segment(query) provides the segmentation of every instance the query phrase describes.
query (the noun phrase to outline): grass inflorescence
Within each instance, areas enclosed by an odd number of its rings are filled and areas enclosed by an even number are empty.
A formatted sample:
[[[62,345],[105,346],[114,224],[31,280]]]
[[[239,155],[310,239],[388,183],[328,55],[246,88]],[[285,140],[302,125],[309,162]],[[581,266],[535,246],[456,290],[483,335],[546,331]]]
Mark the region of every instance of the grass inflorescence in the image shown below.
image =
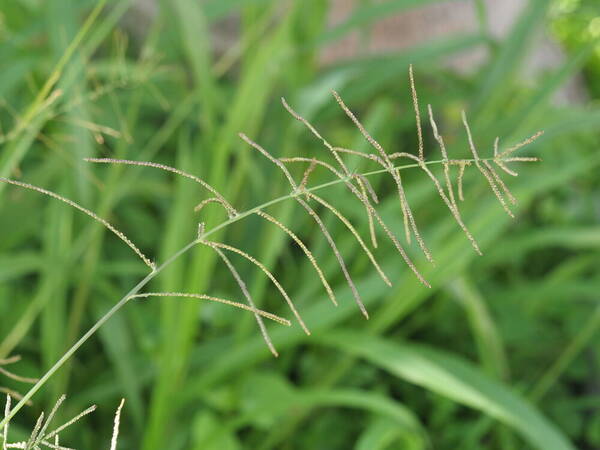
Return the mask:
[[[161,265],[151,262],[131,240],[104,219],[73,201],[46,189],[13,179],[0,178],[1,182],[32,190],[64,202],[90,216],[115,234],[130,247],[151,270],[150,274],[136,286],[81,339],[59,361],[20,401],[5,417],[4,424],[20,409],[52,374],[111,316],[131,299],[154,297],[183,297],[217,302],[252,312],[268,347],[273,355],[279,356],[263,322],[263,317],[290,326],[289,320],[257,308],[243,278],[224,251],[237,254],[259,268],[277,289],[304,332],[310,334],[309,329],[291,297],[273,272],[257,259],[244,250],[226,243],[207,240],[209,235],[231,224],[250,216],[255,215],[277,226],[285,235],[299,246],[317,274],[324,289],[335,306],[339,301],[311,250],[294,232],[266,211],[267,207],[291,198],[312,218],[329,245],[359,309],[365,317],[369,315],[334,237],[329,231],[319,212],[321,208],[330,212],[341,221],[354,238],[385,284],[391,286],[392,282],[378,263],[373,252],[378,246],[376,226],[387,236],[409,268],[423,285],[430,286],[398,238],[380,215],[375,206],[379,201],[378,194],[367,178],[375,174],[388,173],[395,184],[404,225],[405,245],[410,245],[413,236],[426,260],[434,264],[434,259],[419,229],[413,212],[409,204],[401,174],[402,169],[417,168],[423,171],[476,252],[481,255],[481,249],[462,219],[457,201],[464,198],[462,185],[465,169],[474,165],[485,179],[504,210],[513,218],[509,205],[517,201],[492,165],[515,177],[517,172],[507,167],[507,163],[536,161],[537,158],[513,156],[513,153],[539,137],[539,133],[508,149],[500,151],[496,140],[492,158],[481,158],[477,152],[465,112],[462,116],[473,158],[469,159],[449,159],[443,139],[439,133],[430,104],[427,113],[433,134],[440,147],[442,160],[426,161],[418,98],[411,66],[409,76],[417,127],[418,153],[387,153],[345,103],[337,92],[332,91],[335,100],[375,151],[368,153],[332,145],[320,134],[314,126],[299,114],[282,98],[282,104],[288,112],[322,142],[335,161],[336,167],[319,158],[295,157],[277,158],[242,132],[240,138],[265,157],[280,170],[288,182],[291,190],[289,194],[245,211],[239,211],[231,205],[219,191],[205,180],[176,168],[147,161],[136,161],[112,158],[86,158],[86,162],[148,167],[170,172],[189,179],[202,186],[210,196],[200,201],[194,210],[200,213],[207,204],[214,203],[223,208],[229,219],[207,231],[200,221],[197,239],[191,242]],[[199,293],[169,292],[140,292],[144,286],[175,259],[200,243],[216,253],[231,273],[247,304]],[[340,210],[317,194],[316,191],[341,182],[364,209],[368,222],[372,251],[348,218]],[[382,169],[364,173],[352,173],[344,160],[345,154],[361,157],[378,164]],[[336,176],[331,182],[316,186],[310,186],[310,177],[319,167]],[[308,164],[300,181],[296,180],[286,165],[297,163]],[[443,168],[443,182],[439,181],[429,167],[433,164],[441,164]],[[455,195],[451,167],[459,167],[456,179],[458,191]],[[396,163],[399,158],[409,159],[413,164],[401,166]]]

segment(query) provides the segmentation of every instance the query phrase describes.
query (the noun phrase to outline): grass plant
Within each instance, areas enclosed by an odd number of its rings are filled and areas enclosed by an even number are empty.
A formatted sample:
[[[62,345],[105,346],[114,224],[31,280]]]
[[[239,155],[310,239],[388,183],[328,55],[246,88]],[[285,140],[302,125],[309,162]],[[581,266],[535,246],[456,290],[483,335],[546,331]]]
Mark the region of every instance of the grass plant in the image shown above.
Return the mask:
[[[598,229],[595,223],[600,112],[594,102],[584,107],[556,105],[552,96],[594,52],[574,52],[561,66],[525,85],[519,75],[530,42],[546,19],[550,1],[531,0],[505,41],[490,35],[483,2],[475,2],[481,22],[475,34],[455,35],[396,52],[367,54],[323,68],[317,61],[325,46],[358,30],[367,49],[370,27],[386,15],[432,2],[364,2],[344,22],[332,28],[325,24],[330,2],[166,1],[140,40],[127,33],[121,21],[133,2],[55,2],[9,2],[2,8],[0,54],[11,64],[0,73],[0,211],[0,387],[8,398],[0,426],[4,448],[138,448],[143,449],[270,448],[466,448],[593,448],[599,444],[596,375]],[[477,73],[459,75],[439,62],[445,57],[481,45],[491,57]],[[210,27],[231,13],[239,17],[239,37],[222,56],[212,52]],[[89,404],[98,404],[92,424],[78,412],[90,413]]]

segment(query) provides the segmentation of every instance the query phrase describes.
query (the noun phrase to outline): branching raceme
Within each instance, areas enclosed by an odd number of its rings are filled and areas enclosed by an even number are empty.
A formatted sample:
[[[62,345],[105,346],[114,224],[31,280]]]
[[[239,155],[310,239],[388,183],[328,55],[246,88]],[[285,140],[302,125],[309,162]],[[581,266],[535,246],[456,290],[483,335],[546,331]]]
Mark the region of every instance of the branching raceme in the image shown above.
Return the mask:
[[[466,168],[474,165],[485,179],[504,210],[513,218],[510,207],[516,200],[497,171],[496,167],[511,176],[517,176],[516,172],[508,167],[508,163],[537,161],[537,158],[512,156],[515,152],[539,137],[541,132],[503,151],[498,150],[499,140],[495,140],[493,158],[479,158],[465,112],[462,116],[472,159],[449,159],[444,141],[439,133],[431,106],[427,108],[429,121],[434,137],[440,148],[442,160],[426,161],[419,104],[411,66],[409,77],[416,120],[418,144],[418,153],[388,153],[368,132],[337,92],[332,91],[334,98],[373,149],[373,154],[331,145],[313,125],[300,115],[282,98],[283,107],[319,140],[334,160],[334,165],[318,158],[295,157],[278,159],[263,147],[240,132],[240,138],[276,166],[287,180],[291,189],[290,193],[243,212],[236,210],[217,189],[195,175],[158,163],[107,158],[87,158],[88,162],[104,164],[120,164],[155,168],[188,178],[200,185],[210,194],[196,206],[195,211],[200,212],[208,205],[213,203],[223,208],[228,216],[227,220],[209,230],[200,221],[197,238],[160,265],[156,265],[128,238],[103,218],[61,195],[27,183],[4,178],[0,181],[41,193],[67,203],[98,221],[126,243],[152,271],[128,293],[79,340],[63,356],[6,415],[0,426],[4,426],[8,421],[33,395],[58,368],[107,320],[130,300],[151,297],[183,297],[220,303],[248,311],[254,315],[264,340],[274,356],[278,355],[262,319],[268,319],[287,326],[292,325],[287,319],[256,308],[245,282],[227,253],[235,253],[259,268],[278,290],[298,323],[307,335],[310,331],[290,296],[274,274],[258,260],[243,250],[228,244],[208,240],[211,234],[249,216],[254,215],[275,226],[300,248],[317,274],[324,289],[333,304],[337,305],[338,301],[317,260],[309,248],[290,228],[268,213],[267,208],[288,199],[294,199],[316,224],[328,243],[361,313],[368,318],[368,313],[341,253],[320,215],[319,210],[329,211],[349,230],[383,281],[391,287],[392,283],[382,269],[369,247],[347,217],[315,192],[341,182],[364,209],[368,222],[371,247],[378,248],[377,227],[394,246],[408,267],[424,286],[431,287],[409,256],[399,239],[386,224],[375,207],[379,202],[378,195],[367,178],[375,174],[388,173],[395,184],[403,219],[405,240],[409,245],[413,236],[427,260],[434,264],[434,259],[421,234],[407,198],[400,170],[411,168],[421,169],[434,184],[435,189],[475,251],[480,255],[482,250],[462,219],[458,202],[464,200],[463,179]],[[242,303],[199,293],[167,292],[141,293],[143,287],[173,261],[197,245],[205,245],[217,254],[236,282],[246,303]],[[365,173],[353,173],[341,157],[348,154],[366,159],[379,165],[380,169]],[[334,180],[321,185],[308,187],[311,174],[320,167],[335,176]],[[293,176],[288,167],[292,164],[307,164],[299,183]],[[443,181],[439,181],[428,166],[441,164],[443,168]],[[456,195],[452,178],[452,169],[458,167]],[[409,159],[411,164],[397,166],[397,159]],[[47,443],[47,437],[39,431],[36,436],[42,436]]]

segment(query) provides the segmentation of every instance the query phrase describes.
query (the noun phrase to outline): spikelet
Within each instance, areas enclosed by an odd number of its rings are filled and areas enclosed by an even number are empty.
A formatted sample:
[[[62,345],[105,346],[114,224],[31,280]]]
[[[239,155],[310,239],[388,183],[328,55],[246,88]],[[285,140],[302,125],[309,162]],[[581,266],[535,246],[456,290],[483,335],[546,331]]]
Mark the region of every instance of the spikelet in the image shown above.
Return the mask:
[[[356,181],[361,191],[363,197],[368,199],[367,194],[368,193],[374,203],[379,203],[377,195],[366,177],[359,173],[355,173],[351,175]],[[367,216],[369,231],[371,242],[374,248],[378,248],[378,245],[374,226],[374,222],[371,210],[368,206],[364,205]],[[357,155],[368,158],[380,163],[383,167],[385,164],[382,160],[375,155],[370,154],[366,154],[349,149],[337,147],[333,147],[336,152],[348,153]],[[361,198],[358,199],[362,202]]]
[[[435,176],[426,165],[425,161],[421,160],[416,156],[408,153],[398,152],[389,155],[391,160],[397,159],[403,157],[416,161],[418,166],[424,171],[433,182],[436,189],[441,198],[446,204],[457,222],[478,254],[481,254],[478,244],[462,220],[452,192],[452,185],[448,183],[448,187],[451,197],[450,199],[444,191],[441,185]],[[352,151],[352,153],[370,159],[368,154]],[[450,183],[449,175],[446,182]]]
[[[58,409],[64,401],[67,396],[63,395],[57,400],[48,417],[42,412],[38,418],[28,440],[15,443],[8,443],[8,421],[4,428],[4,449],[11,448],[18,448],[35,450],[39,449],[43,446],[54,449],[61,450],[73,450],[67,447],[60,446],[58,437],[61,432],[95,410],[97,406],[93,405],[77,415],[67,422],[50,432],[47,431]],[[10,411],[10,400],[7,400],[4,418],[9,417]]]
[[[379,200],[377,195],[374,189],[368,179],[363,175],[359,173],[356,173],[351,176],[356,180],[358,184],[365,187],[367,193],[368,191],[369,195],[374,203],[378,204]],[[366,195],[363,191],[363,196],[367,196]]]
[[[533,142],[544,133],[540,131],[530,137],[508,149],[500,153],[498,149],[499,142],[499,138],[497,137],[494,143],[494,155],[493,162],[506,173],[512,176],[518,176],[518,173],[510,169],[506,165],[507,162],[534,162],[539,161],[539,158],[533,157],[508,157],[513,153],[524,146]]]
[[[386,164],[385,161],[378,156],[370,153],[365,153],[351,149],[340,147],[334,147],[335,151],[350,154],[364,158],[372,160],[385,167]]]
[[[540,159],[536,157],[511,157],[501,160],[504,162],[536,162],[540,161]]]
[[[495,164],[508,174],[515,177],[519,174],[510,169],[505,165],[503,160],[500,158],[499,153],[498,146],[499,148],[499,137],[496,137],[494,143],[494,148],[493,152],[494,158],[493,160]]]
[[[281,170],[288,181],[294,192],[297,193],[298,187],[296,183],[290,173],[285,166],[281,161],[273,157],[268,151],[258,144],[250,139],[243,133],[238,133],[239,137],[253,148],[257,150],[264,156],[272,162]]]
[[[63,395],[57,400],[50,413],[46,416],[44,412],[40,414],[27,441],[13,442],[9,442],[9,438],[8,434],[10,421],[7,420],[0,435],[2,439],[2,450],[12,449],[39,450],[43,447],[58,450],[75,450],[61,445],[59,437],[60,433],[96,409],[95,405],[88,408],[52,431],[48,432],[49,427],[55,417],[58,410],[65,400],[67,396]],[[118,434],[121,412],[125,401],[123,398],[115,414],[110,450],[116,450],[117,446]],[[11,397],[7,396],[4,412],[4,420],[11,416]]]
[[[483,160],[483,162],[486,167],[491,174],[495,182],[501,187],[504,192],[510,203],[515,204],[517,203],[516,199],[506,185],[492,166],[487,160]]]
[[[44,417],[44,412],[42,412],[38,418],[30,436],[28,441],[25,444],[24,448],[27,449],[32,449],[38,439],[40,430],[42,426]]]
[[[44,437],[48,428],[54,417],[55,416],[58,409],[67,397],[63,394],[57,401],[52,409],[48,415],[46,420],[43,425],[40,429],[38,433],[38,436]]]
[[[32,190],[56,199],[61,201],[86,214],[107,228],[129,246],[152,271],[156,271],[156,266],[154,262],[150,261],[142,252],[127,236],[112,225],[110,223],[93,212],[83,207],[75,202],[56,193],[31,184],[25,183],[10,179],[0,177],[0,182],[6,183]]]
[[[83,411],[78,414],[68,421],[43,437],[47,440],[52,438],[57,435],[65,429],[80,420],[80,419],[96,410],[96,405],[92,405]]]
[[[328,242],[339,264],[343,274],[350,288],[354,298],[362,314],[368,319],[369,317],[368,313],[364,304],[344,261],[342,256],[333,239],[320,217],[304,200],[297,198],[298,203],[304,208],[315,221]]]

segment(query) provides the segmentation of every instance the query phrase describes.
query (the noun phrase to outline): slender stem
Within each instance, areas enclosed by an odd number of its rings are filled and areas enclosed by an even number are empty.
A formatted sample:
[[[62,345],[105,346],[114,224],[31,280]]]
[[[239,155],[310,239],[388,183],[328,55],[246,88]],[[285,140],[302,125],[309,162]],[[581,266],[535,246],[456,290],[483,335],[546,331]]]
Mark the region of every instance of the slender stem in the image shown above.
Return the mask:
[[[69,348],[61,358],[57,361],[21,399],[10,412],[0,423],[0,429],[12,419],[16,414],[33,396],[64,364],[95,332],[129,301],[138,292],[161,272],[178,258],[216,232],[265,208],[280,203],[297,195],[295,192],[271,200],[246,211],[240,213],[205,232],[176,252],[140,281],[107,312],[78,340]],[[306,189],[308,191],[316,191],[340,183],[349,181],[351,177],[343,177]],[[362,173],[362,176],[370,176],[389,172],[389,168]],[[420,167],[420,164],[410,164],[394,167],[394,170],[403,170]],[[442,164],[444,160],[427,161],[426,165]],[[462,160],[471,162],[475,160]]]

